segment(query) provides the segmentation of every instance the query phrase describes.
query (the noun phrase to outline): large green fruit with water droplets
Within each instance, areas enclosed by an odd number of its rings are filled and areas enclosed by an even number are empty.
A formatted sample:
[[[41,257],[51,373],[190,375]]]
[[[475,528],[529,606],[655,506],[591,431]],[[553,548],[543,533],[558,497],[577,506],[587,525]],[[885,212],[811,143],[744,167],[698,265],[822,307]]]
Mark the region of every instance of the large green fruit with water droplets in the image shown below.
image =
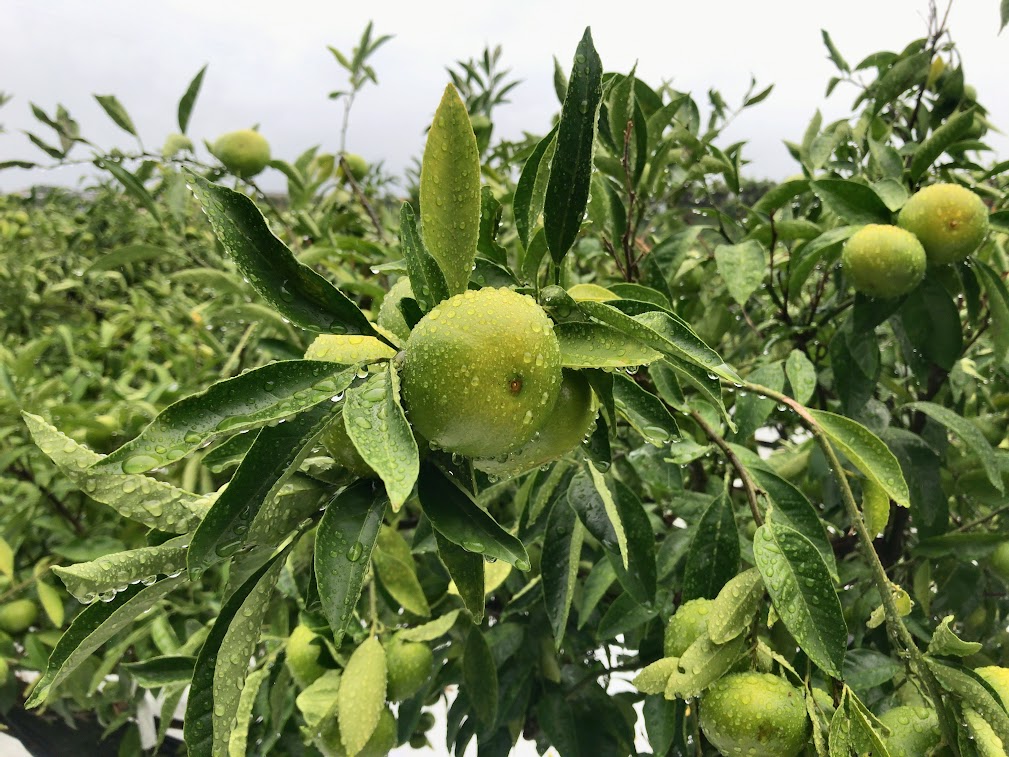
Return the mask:
[[[705,598],[698,598],[686,602],[681,605],[670,619],[665,631],[664,646],[664,655],[668,657],[680,657],[699,636],[707,631],[708,617],[713,601]]]
[[[213,145],[212,153],[227,168],[236,175],[243,178],[250,178],[261,172],[267,165],[271,158],[269,143],[259,132],[251,129],[245,129],[227,133],[219,137]]]
[[[561,388],[560,347],[547,313],[531,298],[508,289],[487,288],[467,291],[441,302],[416,325],[405,345],[401,390],[410,421],[418,433],[445,451],[478,458],[491,458],[511,452],[530,440],[545,424]]]
[[[388,698],[392,701],[402,701],[411,697],[419,691],[430,675],[433,667],[433,654],[426,644],[393,639],[386,647],[387,683]]]
[[[898,219],[899,225],[915,235],[924,247],[930,265],[941,265],[960,261],[975,251],[988,232],[989,224],[989,213],[983,201],[967,188],[954,184],[935,184],[922,189],[910,198],[901,209]]]
[[[922,245],[914,235],[896,226],[869,224],[861,229],[848,239],[842,251],[842,264],[845,274],[857,291],[875,298],[894,298],[906,294],[918,286],[925,274],[927,259]]]
[[[492,475],[503,476],[517,475],[557,459],[569,452],[580,444],[595,418],[591,388],[587,379],[579,371],[564,369],[559,397],[550,412],[546,424],[534,435],[533,439],[514,452],[500,458],[474,461],[476,467]]]
[[[377,317],[377,323],[403,341],[409,339],[410,329],[399,307],[400,301],[404,298],[413,298],[414,294],[408,277],[402,277],[392,286],[382,301]]]
[[[321,652],[321,638],[305,625],[298,625],[292,631],[286,645],[285,660],[287,667],[298,686],[304,689],[326,672],[326,668],[317,662]]]
[[[354,757],[385,757],[397,744],[397,721],[391,711],[387,707],[381,713],[375,730],[362,749]],[[348,757],[347,751],[343,744],[338,721],[333,719],[316,740],[316,744],[322,754],[326,757]]]
[[[927,707],[899,706],[888,711],[878,718],[890,731],[890,735],[884,740],[891,757],[922,757],[939,744],[941,737],[937,716],[934,710]]]
[[[725,757],[794,757],[804,748],[811,734],[803,693],[780,677],[770,674],[750,672],[727,675],[719,680],[702,696],[699,707],[700,724],[705,736]]]

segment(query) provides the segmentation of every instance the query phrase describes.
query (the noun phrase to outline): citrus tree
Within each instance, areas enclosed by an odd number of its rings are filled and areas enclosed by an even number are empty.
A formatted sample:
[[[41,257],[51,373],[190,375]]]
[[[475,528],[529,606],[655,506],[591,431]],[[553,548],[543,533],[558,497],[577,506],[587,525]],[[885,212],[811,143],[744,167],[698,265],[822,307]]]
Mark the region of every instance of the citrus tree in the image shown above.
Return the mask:
[[[131,440],[100,455],[27,406],[25,427],[69,483],[147,530],[143,546],[52,569],[84,607],[56,644],[26,706],[55,702],[80,665],[108,642],[123,644],[150,613],[164,614],[174,642],[121,668],[124,685],[161,690],[165,723],[185,695],[184,739],[190,755],[266,753],[385,754],[398,744],[425,745],[437,702],[447,703],[446,743],[459,754],[475,739],[481,754],[507,754],[521,736],[566,755],[634,754],[639,719],[654,754],[793,755],[998,755],[1009,742],[1005,620],[1009,316],[1006,163],[986,164],[988,120],[934,6],[927,37],[850,65],[825,32],[824,41],[838,72],[828,87],[855,90],[852,116],[826,125],[818,114],[790,149],[801,173],[752,196],[741,143],[724,145],[724,124],[771,93],[754,85],[736,110],[711,91],[707,120],[692,95],[605,70],[586,30],[568,75],[555,75],[561,115],[544,137],[496,151],[483,144],[471,116],[483,100],[449,84],[430,124],[415,197],[389,218],[389,197],[367,197],[345,155],[339,161],[374,274],[352,258],[339,267],[298,235],[335,249],[346,217],[332,162],[312,150],[292,165],[228,152],[253,136],[229,136],[213,148],[247,193],[226,188],[220,170],[189,161],[173,175],[193,192],[228,258],[258,297],[292,327],[288,355],[225,379],[168,406]],[[257,194],[251,175],[266,165],[286,172],[291,190],[287,208]],[[217,476],[208,492],[170,482],[171,472],[192,465]],[[354,56],[336,56],[350,72],[373,48],[369,29]],[[205,612],[172,604],[185,591],[207,601]],[[138,199],[145,183],[113,174]]]

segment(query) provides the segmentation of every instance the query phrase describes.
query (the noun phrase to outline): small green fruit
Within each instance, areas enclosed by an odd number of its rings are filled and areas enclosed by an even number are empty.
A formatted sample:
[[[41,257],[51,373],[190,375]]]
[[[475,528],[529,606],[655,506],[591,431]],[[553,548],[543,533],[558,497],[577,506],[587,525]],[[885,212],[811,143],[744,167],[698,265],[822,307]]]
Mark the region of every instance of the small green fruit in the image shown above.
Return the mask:
[[[388,697],[392,701],[402,701],[411,697],[419,691],[430,675],[433,665],[433,655],[429,647],[422,643],[401,641],[394,639],[386,646],[387,682]]]
[[[878,719],[892,731],[885,741],[891,757],[921,757],[938,745],[941,738],[937,716],[934,710],[926,707],[898,706],[885,713]]]
[[[0,606],[0,629],[10,634],[19,634],[24,632],[36,622],[38,615],[38,609],[35,603],[28,599],[17,599]]]
[[[369,168],[367,161],[361,156],[356,154],[347,153],[343,155],[343,159],[349,167],[351,175],[355,181],[360,181],[364,179],[368,172]],[[338,164],[337,175],[340,180],[345,180],[346,174],[343,165],[343,160]]]
[[[707,739],[726,757],[795,757],[804,747],[809,739],[810,729],[803,693],[778,676],[765,673],[745,672],[725,676],[718,681],[702,696],[699,707],[701,727]]]
[[[168,159],[172,158],[179,153],[185,151],[192,153],[194,149],[193,143],[189,137],[183,134],[171,134],[167,137],[162,150],[162,154],[164,158]]]
[[[955,184],[935,184],[924,188],[911,197],[902,208],[898,217],[898,225],[914,234],[924,247],[929,265],[944,265],[962,260],[975,251],[988,232],[989,224],[988,210],[981,198],[966,188]]]
[[[682,603],[669,621],[665,631],[664,646],[664,656],[669,657],[680,657],[707,628],[708,617],[713,601],[705,598],[698,598]]]
[[[1009,582],[1009,541],[1005,541],[996,546],[989,559],[989,566],[993,573],[994,573],[1004,581]]]
[[[375,472],[362,457],[353,443],[348,434],[342,413],[326,427],[319,439],[329,454],[337,464],[358,478],[376,478]]]
[[[213,146],[212,152],[221,162],[227,168],[236,175],[242,178],[250,178],[261,172],[267,165],[271,158],[269,143],[260,133],[251,129],[244,129],[224,134],[219,137]]]
[[[285,659],[287,667],[298,686],[304,689],[326,672],[326,668],[319,664],[318,660],[321,650],[319,645],[321,638],[305,625],[298,625],[293,629],[287,642]]]
[[[871,297],[882,298],[892,298],[902,296],[917,287],[924,277],[926,266],[926,254],[920,242],[909,232],[895,226],[870,224],[857,231],[845,244],[842,253],[842,264],[845,274],[856,290]]]

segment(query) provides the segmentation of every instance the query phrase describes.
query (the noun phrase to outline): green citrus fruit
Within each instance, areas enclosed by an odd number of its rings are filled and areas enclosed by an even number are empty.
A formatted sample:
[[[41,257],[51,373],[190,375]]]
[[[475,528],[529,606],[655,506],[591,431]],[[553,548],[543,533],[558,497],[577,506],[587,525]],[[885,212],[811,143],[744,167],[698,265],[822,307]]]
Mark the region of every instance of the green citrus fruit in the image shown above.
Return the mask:
[[[700,635],[706,631],[708,618],[713,601],[709,599],[697,598],[681,604],[669,621],[665,631],[664,646],[664,656],[669,657],[680,657],[686,650]]]
[[[1009,581],[1009,541],[1004,541],[997,546],[992,553],[989,559],[989,566],[994,573],[1005,581]]]
[[[899,225],[912,233],[919,239],[925,250],[930,265],[939,265],[956,262],[965,258],[977,248],[988,232],[989,222],[988,210],[981,198],[964,187],[954,184],[934,184],[920,190],[905,203],[898,217]]]
[[[878,719],[892,731],[884,741],[892,757],[921,757],[937,746],[941,738],[937,716],[934,710],[927,707],[897,706],[885,713]]]
[[[899,297],[913,290],[923,279],[926,267],[926,254],[920,242],[909,232],[895,226],[874,224],[868,224],[848,239],[842,251],[842,265],[846,275],[856,290],[871,297],[882,298]]]
[[[931,62],[926,81],[926,87],[932,89],[946,69],[946,63],[941,57],[935,57]]]
[[[362,457],[350,438],[346,428],[344,418],[341,412],[326,428],[320,437],[321,442],[329,454],[337,464],[358,478],[374,478],[376,475],[374,471]]]
[[[0,606],[0,630],[13,634],[18,634],[25,631],[34,624],[38,616],[38,609],[34,602],[28,599],[17,599]]]
[[[269,143],[259,132],[251,129],[244,129],[224,134],[219,137],[214,144],[212,152],[230,171],[242,178],[250,178],[261,172],[269,162],[271,157]]]
[[[402,277],[393,285],[383,299],[376,319],[378,324],[405,342],[409,337],[410,329],[399,307],[400,301],[404,298],[413,298],[414,294],[408,277]]]
[[[304,689],[326,672],[325,668],[317,662],[322,648],[318,645],[321,641],[320,637],[304,625],[298,625],[293,629],[287,642],[285,659],[287,667],[298,686]]]
[[[544,426],[534,435],[533,439],[515,451],[500,458],[475,461],[475,467],[492,475],[503,476],[517,475],[543,465],[559,458],[579,445],[595,418],[590,385],[581,372],[565,369],[562,373],[562,381],[559,395]]]
[[[163,157],[167,159],[173,157],[183,151],[193,152],[194,148],[192,141],[187,135],[177,134],[171,134],[167,137],[162,150]]]
[[[440,303],[415,326],[405,346],[402,379],[403,399],[416,431],[435,445],[450,452],[478,458],[492,458],[513,451],[527,442],[544,426],[559,393],[561,381],[560,348],[549,317],[533,299],[505,288],[487,288],[464,292]]]
[[[801,751],[809,739],[810,731],[803,694],[783,679],[773,674],[750,672],[743,672],[722,677],[702,696],[699,707],[701,728],[709,741],[726,757],[793,757]]]
[[[996,692],[1005,705],[1009,707],[1009,668],[994,666],[988,666],[986,667],[977,668],[973,671],[983,678]]]
[[[367,175],[369,167],[364,158],[359,155],[347,153],[343,157],[350,169],[350,172],[355,181],[360,181]],[[345,172],[342,163],[338,163],[337,175],[342,181],[345,177]]]
[[[363,748],[354,757],[384,757],[397,745],[397,722],[391,711],[387,707],[381,713],[375,730]],[[323,730],[316,743],[322,753],[326,757],[347,757],[347,752],[343,744],[338,721],[334,718]]]
[[[16,223],[22,226],[29,224],[30,220],[29,214],[23,210],[19,210],[14,212],[11,216],[12,220]]]
[[[433,655],[427,644],[394,640],[386,648],[387,680],[388,697],[392,701],[402,701],[411,697],[419,691],[430,675],[433,667]]]

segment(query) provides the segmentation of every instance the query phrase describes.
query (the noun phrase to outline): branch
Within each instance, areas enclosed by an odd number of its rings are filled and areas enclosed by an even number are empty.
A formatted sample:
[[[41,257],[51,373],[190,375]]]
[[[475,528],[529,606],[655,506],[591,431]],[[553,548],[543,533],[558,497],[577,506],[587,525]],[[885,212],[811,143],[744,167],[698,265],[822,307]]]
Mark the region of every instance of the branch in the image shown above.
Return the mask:
[[[753,517],[758,526],[764,524],[757,499],[757,488],[745,467],[728,444],[703,418],[696,410],[690,410],[690,416],[694,421],[711,440],[720,449],[736,472],[743,484],[744,491]]]

